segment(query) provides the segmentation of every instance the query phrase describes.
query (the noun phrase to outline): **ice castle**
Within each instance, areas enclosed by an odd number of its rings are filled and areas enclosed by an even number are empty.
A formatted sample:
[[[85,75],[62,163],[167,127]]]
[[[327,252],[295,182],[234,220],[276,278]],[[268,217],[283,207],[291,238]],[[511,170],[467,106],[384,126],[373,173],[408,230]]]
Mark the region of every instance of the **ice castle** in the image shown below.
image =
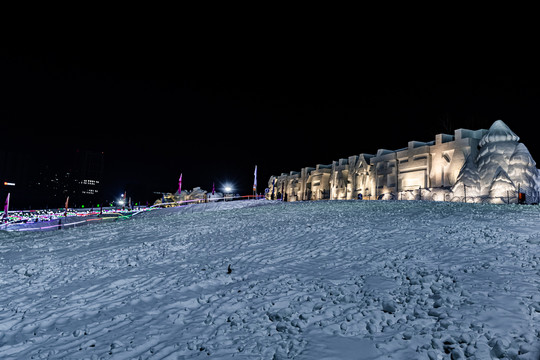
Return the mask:
[[[539,189],[539,171],[527,148],[519,141],[519,137],[501,120],[496,120],[489,130],[482,129],[478,130],[458,129],[454,131],[454,135],[437,134],[434,141],[428,142],[409,141],[407,148],[395,150],[379,149],[376,154],[361,154],[338,160],[328,165],[319,165],[269,177],[267,198],[281,199],[289,201],[331,199],[329,200],[375,199],[455,201],[487,203],[538,203],[540,198]]]

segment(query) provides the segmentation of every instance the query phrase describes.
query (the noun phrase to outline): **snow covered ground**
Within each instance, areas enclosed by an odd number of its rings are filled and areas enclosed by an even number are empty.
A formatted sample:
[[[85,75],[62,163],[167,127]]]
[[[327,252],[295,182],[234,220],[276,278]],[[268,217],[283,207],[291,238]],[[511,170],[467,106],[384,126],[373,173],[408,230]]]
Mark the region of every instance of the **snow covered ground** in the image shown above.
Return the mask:
[[[233,359],[460,359],[540,359],[540,207],[431,202],[333,201],[285,203],[265,201],[245,201],[156,210],[125,220],[51,232],[0,233],[0,358],[5,359],[110,359]]]

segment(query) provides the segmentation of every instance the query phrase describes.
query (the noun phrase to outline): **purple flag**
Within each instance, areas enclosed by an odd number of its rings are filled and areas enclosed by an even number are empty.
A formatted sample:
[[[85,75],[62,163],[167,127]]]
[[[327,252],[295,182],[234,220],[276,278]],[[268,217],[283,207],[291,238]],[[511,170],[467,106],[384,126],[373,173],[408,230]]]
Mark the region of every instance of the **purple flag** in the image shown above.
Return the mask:
[[[212,195],[216,194],[215,193],[215,184],[213,181]]]
[[[4,210],[3,218],[6,219],[7,219],[8,215],[9,203],[10,198],[10,194],[9,192],[5,201]]]
[[[178,192],[180,196],[182,184],[182,172],[179,179],[179,183]]]

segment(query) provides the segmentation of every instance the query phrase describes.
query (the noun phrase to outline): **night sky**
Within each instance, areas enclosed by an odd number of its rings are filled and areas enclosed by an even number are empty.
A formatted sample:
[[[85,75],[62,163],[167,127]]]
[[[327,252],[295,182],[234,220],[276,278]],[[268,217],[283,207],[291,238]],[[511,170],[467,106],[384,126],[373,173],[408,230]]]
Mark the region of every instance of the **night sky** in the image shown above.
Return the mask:
[[[263,192],[270,176],[363,153],[375,154],[378,148],[395,149],[406,147],[409,140],[430,141],[440,132],[452,133],[455,128],[486,129],[500,118],[519,136],[537,162],[540,158],[540,150],[533,127],[540,119],[540,87],[536,77],[496,72],[448,71],[446,67],[393,67],[390,61],[360,62],[358,58],[346,59],[314,53],[231,51],[199,51],[154,47],[123,48],[111,44],[104,46],[46,49],[0,49],[0,150],[20,150],[61,162],[63,154],[80,150],[103,151],[105,158],[105,195],[111,198],[129,188],[152,202],[159,197],[151,192],[175,192],[178,178],[183,173],[183,189],[199,186],[210,191],[214,181],[218,190],[226,183],[232,183],[239,194],[251,194],[254,166],[258,166],[259,191]]]

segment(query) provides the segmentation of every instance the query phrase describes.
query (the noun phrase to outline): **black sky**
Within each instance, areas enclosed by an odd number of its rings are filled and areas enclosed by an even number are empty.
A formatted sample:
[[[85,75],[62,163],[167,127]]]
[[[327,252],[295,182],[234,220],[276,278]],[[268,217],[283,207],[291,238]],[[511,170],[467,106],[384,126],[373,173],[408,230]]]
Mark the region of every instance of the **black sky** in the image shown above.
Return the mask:
[[[184,188],[200,187],[210,190],[214,181],[217,187],[226,182],[235,183],[238,193],[251,194],[254,166],[259,165],[259,190],[263,191],[270,175],[322,164],[360,153],[374,153],[380,148],[395,149],[405,147],[410,140],[430,141],[439,133],[462,127],[471,129],[488,128],[496,119],[502,119],[521,139],[536,160],[540,159],[540,149],[535,139],[540,115],[540,87],[535,76],[497,71],[449,70],[446,64],[395,67],[391,59],[366,61],[359,57],[346,58],[317,51],[305,54],[300,51],[252,51],[248,48],[231,51],[175,47],[121,47],[110,43],[106,45],[49,48],[3,49],[0,53],[0,95],[1,149],[20,149],[61,161],[63,152],[89,149],[106,153],[105,192],[119,194],[127,187],[143,187],[150,191],[175,191],[179,174],[183,172]]]

